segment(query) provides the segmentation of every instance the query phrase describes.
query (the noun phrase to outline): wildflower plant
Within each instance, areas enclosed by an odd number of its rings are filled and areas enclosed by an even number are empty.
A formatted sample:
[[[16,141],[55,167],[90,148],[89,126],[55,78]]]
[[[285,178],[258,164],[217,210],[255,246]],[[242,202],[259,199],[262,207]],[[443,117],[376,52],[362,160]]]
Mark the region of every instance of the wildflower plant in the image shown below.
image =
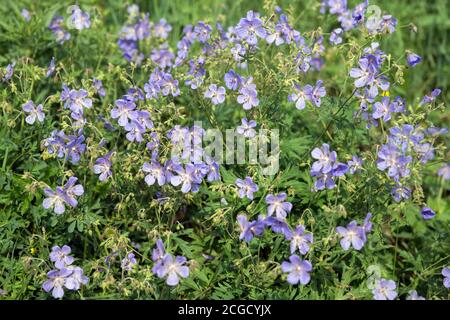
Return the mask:
[[[44,0],[37,2],[10,3],[0,8],[5,17],[0,26],[0,108],[0,294],[2,298],[75,299],[239,299],[449,299],[449,253],[450,185],[447,64],[441,55],[410,39],[423,39],[427,25],[415,26],[409,19],[417,13],[394,2],[380,3],[338,0],[248,3],[214,1],[207,11],[201,3],[190,6],[177,2],[160,4],[80,1],[75,5]],[[443,70],[436,70],[436,58]]]

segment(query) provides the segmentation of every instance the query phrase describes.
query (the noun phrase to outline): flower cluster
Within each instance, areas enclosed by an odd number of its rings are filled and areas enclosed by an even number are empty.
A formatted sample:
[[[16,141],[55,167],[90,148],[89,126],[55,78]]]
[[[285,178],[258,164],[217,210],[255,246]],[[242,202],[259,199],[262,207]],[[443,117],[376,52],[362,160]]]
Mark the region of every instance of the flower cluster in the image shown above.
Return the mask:
[[[70,256],[71,250],[69,246],[65,245],[62,247],[54,246],[50,255],[50,259],[55,265],[56,269],[52,270],[47,273],[48,280],[44,281],[42,287],[46,293],[52,291],[52,296],[55,298],[62,298],[64,295],[64,288],[72,291],[76,291],[80,289],[81,285],[87,285],[89,279],[84,273],[83,269],[72,264],[74,260],[73,256]]]
[[[291,250],[290,262],[284,261],[281,266],[283,272],[288,273],[287,280],[290,284],[294,285],[300,283],[304,285],[310,282],[310,277],[309,273],[312,271],[312,264],[307,260],[303,260],[293,253],[298,250],[301,255],[307,254],[310,250],[310,246],[313,242],[313,237],[312,233],[308,233],[303,225],[298,225],[293,231],[286,220],[287,215],[292,209],[292,203],[285,201],[287,197],[287,193],[281,193],[276,195],[270,194],[266,196],[265,201],[268,206],[266,216],[259,215],[257,220],[249,221],[246,215],[241,214],[237,216],[237,220],[240,231],[239,239],[248,242],[252,240],[254,236],[260,236],[266,228],[270,228],[275,233],[279,233],[283,234],[286,240],[290,241],[290,252]],[[254,185],[253,188],[258,187],[252,181],[250,177],[246,177],[247,183]],[[246,181],[240,181],[244,184]]]
[[[333,189],[335,186],[335,178],[343,176],[349,170],[348,165],[337,161],[337,155],[335,151],[331,151],[328,144],[323,144],[321,148],[315,148],[311,153],[312,157],[317,160],[312,164],[310,175],[316,178],[313,190]]]
[[[46,196],[42,204],[45,209],[53,208],[54,212],[59,215],[65,212],[65,205],[69,205],[74,208],[78,205],[77,197],[81,196],[84,192],[84,188],[81,184],[77,184],[78,178],[72,176],[68,180],[64,186],[57,186],[55,191],[49,188],[43,189]]]
[[[202,147],[202,138],[205,132],[200,126],[193,126],[191,129],[177,125],[168,132],[167,136],[170,140],[173,146],[173,152],[172,157],[161,164],[158,160],[158,153],[153,153],[151,161],[143,164],[142,169],[146,174],[145,181],[149,186],[154,185],[156,181],[160,187],[168,182],[174,186],[181,186],[181,190],[184,194],[190,191],[197,192],[204,178],[209,182],[220,180],[219,164],[211,158],[206,156]],[[157,146],[149,146],[153,149]]]
[[[49,154],[54,156],[68,160],[73,164],[77,164],[80,160],[81,156],[86,150],[86,144],[84,143],[85,139],[81,129],[70,135],[66,135],[61,129],[60,131],[56,130],[52,131],[52,132],[49,138],[44,139],[43,144]]]
[[[378,152],[377,168],[382,171],[387,171],[388,176],[394,181],[395,185],[392,191],[392,195],[397,202],[409,198],[411,192],[409,188],[405,185],[404,180],[410,176],[411,168],[414,163],[426,164],[430,160],[434,159],[434,148],[432,142],[436,134],[435,130],[424,130],[419,127],[408,124],[401,125],[390,128],[386,144],[383,144]]]

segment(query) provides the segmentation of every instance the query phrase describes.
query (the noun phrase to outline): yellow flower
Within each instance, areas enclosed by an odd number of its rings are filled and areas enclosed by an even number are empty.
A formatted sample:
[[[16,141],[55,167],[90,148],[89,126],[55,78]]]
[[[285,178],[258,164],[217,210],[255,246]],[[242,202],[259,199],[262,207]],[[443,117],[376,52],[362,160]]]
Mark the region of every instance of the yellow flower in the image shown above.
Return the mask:
[[[390,92],[388,91],[383,91],[382,94],[383,97],[389,97],[390,96]]]

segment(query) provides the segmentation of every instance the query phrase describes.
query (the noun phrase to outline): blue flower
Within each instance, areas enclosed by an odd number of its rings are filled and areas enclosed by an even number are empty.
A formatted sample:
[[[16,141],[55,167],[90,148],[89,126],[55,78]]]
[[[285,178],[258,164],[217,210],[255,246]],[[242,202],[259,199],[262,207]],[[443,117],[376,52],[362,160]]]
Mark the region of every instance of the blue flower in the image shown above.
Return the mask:
[[[71,250],[70,246],[64,245],[62,248],[58,246],[56,246],[52,247],[52,251],[50,254],[50,260],[54,263],[56,268],[61,269],[66,267],[72,264],[74,260],[73,256],[70,256]]]
[[[252,128],[254,128],[258,125],[257,124],[255,120],[248,121],[246,117],[245,117],[241,119],[242,125],[237,127],[236,131],[238,132],[236,133],[243,135],[243,136],[248,138],[252,138],[256,135],[256,131]]]
[[[244,241],[249,242],[254,238],[252,237],[260,235],[264,232],[265,226],[264,220],[261,215],[260,217],[259,215],[258,220],[252,221],[248,221],[247,217],[244,215],[239,215],[238,214],[237,219],[241,233],[240,234],[239,240],[246,240]]]
[[[302,260],[299,256],[295,255],[291,255],[289,261],[284,261],[281,265],[281,269],[284,273],[288,273],[287,279],[288,283],[294,285],[299,284],[305,285],[309,283],[311,278],[310,273],[312,270],[312,264],[307,260]]]
[[[110,152],[104,156],[97,159],[93,167],[93,170],[95,174],[99,174],[99,181],[104,181],[109,178],[112,174],[111,168],[112,166],[111,157],[112,153]]]
[[[304,90],[302,90],[299,84],[294,84],[294,92],[289,95],[288,97],[288,101],[293,102],[295,102],[295,105],[298,110],[301,110],[305,108],[307,98],[305,93]]]
[[[426,300],[426,299],[418,294],[416,290],[411,290],[413,291],[410,291],[406,299],[407,300]]]
[[[341,44],[343,40],[342,39],[343,30],[340,28],[335,28],[331,33],[330,38],[329,40],[332,45],[337,45]]]
[[[222,103],[225,101],[226,94],[225,89],[223,86],[219,87],[218,88],[216,84],[211,84],[205,92],[204,95],[207,98],[211,99],[212,103],[215,105]]]
[[[236,179],[235,183],[239,188],[238,193],[239,191],[239,197],[242,198],[246,197],[251,200],[253,200],[253,193],[258,191],[258,186],[253,182],[252,178],[247,176],[244,180],[240,179]]]
[[[124,270],[129,271],[133,269],[133,268],[137,263],[134,253],[128,253],[128,254],[121,262],[121,268]]]
[[[298,225],[294,231],[293,230],[292,235],[290,238],[290,253],[293,254],[297,251],[297,248],[299,250],[300,254],[304,255],[310,250],[310,246],[313,242],[313,234],[311,233],[306,233],[305,231],[305,227],[302,225]]]
[[[241,84],[242,80],[240,76],[235,71],[231,69],[224,75],[224,80],[227,88],[233,90],[237,90]]]
[[[248,11],[246,17],[241,19],[238,25],[235,29],[236,34],[241,40],[245,40],[249,45],[257,45],[257,36],[265,40],[267,34],[262,22],[259,18],[259,13],[255,13],[252,11]]]
[[[71,21],[72,25],[78,30],[82,30],[90,27],[90,17],[89,13],[85,12],[82,11],[78,6],[74,5],[73,7],[72,5]]]
[[[181,256],[178,256],[174,259],[171,254],[167,254],[162,258],[162,263],[158,271],[157,275],[161,278],[167,277],[166,280],[167,285],[174,286],[178,285],[180,278],[187,278],[189,275],[189,268],[184,265],[187,261],[185,257]]]
[[[303,91],[307,99],[311,101],[316,107],[320,107],[321,103],[321,98],[325,96],[326,95],[326,91],[324,87],[322,86],[323,82],[322,80],[318,80],[315,86],[307,85],[303,88]]]
[[[336,232],[341,236],[340,244],[344,250],[348,250],[352,245],[354,249],[359,250],[363,247],[366,241],[365,231],[362,227],[358,226],[356,221],[353,221],[348,224],[346,228],[339,226],[336,228]]]
[[[281,193],[277,195],[270,194],[266,196],[265,200],[268,205],[269,205],[267,211],[267,216],[272,216],[275,211],[276,217],[277,217],[281,219],[285,219],[287,215],[291,210],[292,209],[292,205],[290,202],[284,201],[287,197],[287,193]]]
[[[155,161],[150,162],[152,163],[145,162],[142,167],[142,170],[147,173],[148,173],[145,177],[145,182],[150,186],[154,184],[157,180],[159,186],[163,186],[166,182],[166,176],[164,168],[157,162]]]
[[[393,300],[397,297],[396,286],[395,282],[391,280],[383,279],[378,279],[375,284],[375,288],[372,290],[373,296],[375,300]]]
[[[422,59],[418,54],[411,52],[407,54],[407,62],[410,67],[413,67],[420,63],[422,60]]]
[[[428,207],[424,207],[423,209],[422,207],[421,213],[422,217],[426,220],[433,219],[436,214],[432,209]]]
[[[56,70],[55,63],[55,59],[53,56],[52,58],[46,72],[46,76],[47,78],[51,76],[55,71]]]
[[[444,277],[443,283],[446,288],[450,288],[450,268],[448,267],[444,267],[441,272],[441,273]]]
[[[448,164],[444,164],[438,171],[437,174],[442,177],[443,180],[449,180],[450,178],[450,163],[446,163]]]
[[[31,99],[27,103],[22,106],[22,110],[27,113],[29,113],[29,114],[25,119],[26,123],[30,124],[31,126],[36,120],[36,118],[39,122],[43,122],[45,117],[42,104],[37,105],[36,107],[34,103]]]

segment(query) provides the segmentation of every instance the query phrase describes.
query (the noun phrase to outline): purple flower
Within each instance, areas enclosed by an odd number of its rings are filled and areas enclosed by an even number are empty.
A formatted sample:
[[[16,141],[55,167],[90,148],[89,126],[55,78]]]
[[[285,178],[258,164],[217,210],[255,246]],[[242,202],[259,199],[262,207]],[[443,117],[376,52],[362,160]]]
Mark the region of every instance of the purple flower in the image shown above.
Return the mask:
[[[163,258],[161,268],[158,274],[159,278],[167,277],[166,281],[167,285],[172,286],[176,286],[179,282],[180,278],[187,278],[189,275],[189,268],[183,264],[187,261],[185,257],[181,256],[178,256],[174,259],[171,254],[166,254]]]
[[[237,100],[238,103],[243,105],[244,110],[249,110],[253,107],[255,107],[259,105],[259,100],[257,97],[257,91],[254,89],[247,87],[242,87],[239,91],[240,95],[238,95]]]
[[[102,81],[98,79],[94,78],[93,79],[93,85],[95,90],[99,96],[104,97],[106,94],[105,89],[104,89]]]
[[[170,74],[165,73],[159,83],[159,87],[160,85],[162,95],[164,96],[168,96],[169,94],[175,97],[180,95],[180,91],[178,85],[178,80],[174,79],[171,74]]]
[[[420,63],[422,60],[422,59],[418,54],[411,52],[407,54],[407,62],[410,67],[413,67]]]
[[[253,193],[258,191],[258,186],[253,182],[252,178],[247,176],[244,180],[240,179],[236,179],[235,183],[238,187],[239,196],[241,199],[245,197],[246,197],[251,200],[253,200]]]
[[[150,165],[148,162],[144,162],[142,169],[144,172],[148,173],[145,177],[145,182],[150,186],[154,184],[157,180],[159,186],[165,185],[166,181],[166,176],[164,168],[157,162],[156,161],[152,161]]]
[[[448,163],[444,165],[437,171],[438,176],[441,176],[443,180],[449,180],[450,178],[450,163]]]
[[[161,239],[158,239],[156,243],[156,248],[153,249],[152,254],[152,259],[155,263],[153,267],[152,268],[152,272],[156,275],[161,278],[163,273],[163,267],[162,269],[163,263],[163,259],[166,253],[164,246],[164,245]]]
[[[290,228],[285,219],[281,219],[275,216],[269,216],[264,219],[264,224],[265,222],[266,226],[270,227],[272,231],[276,233],[280,233],[284,235],[287,240],[288,238],[288,240],[292,238],[292,232]]]
[[[84,108],[92,108],[92,100],[88,97],[88,93],[85,89],[76,90],[72,89],[67,93],[68,88],[64,86],[64,90],[61,94],[61,100],[65,102],[63,107],[70,109],[72,112],[71,117],[76,120],[77,120],[82,116],[84,112]]]
[[[383,97],[381,101],[382,102],[375,102],[374,107],[373,118],[376,119],[381,119],[385,122],[389,121],[391,118],[391,114],[392,108],[391,106],[389,97]]]
[[[243,135],[243,136],[248,138],[252,138],[256,135],[256,131],[252,128],[254,128],[258,125],[257,124],[255,120],[248,121],[245,117],[241,119],[242,125],[237,127],[237,133]]]
[[[216,181],[220,181],[221,178],[219,168],[219,164],[215,161],[208,157],[206,157],[206,163],[208,167],[207,181],[209,182]]]
[[[125,125],[125,130],[127,131],[126,138],[131,142],[135,142],[133,141],[139,142],[139,143],[143,141],[143,135],[146,131],[145,127],[139,122],[136,120],[131,120],[133,121],[129,122]]]
[[[167,67],[171,67],[173,64],[173,60],[175,57],[173,53],[169,50],[165,48],[164,48],[157,50],[158,49],[153,50],[150,57],[151,57],[152,61],[156,64],[162,69],[166,69]]]
[[[354,83],[355,87],[359,88],[372,84],[374,80],[374,71],[370,64],[369,65],[369,60],[366,58],[361,58],[359,61],[359,68],[352,68],[350,72],[350,77],[354,78],[356,79]]]
[[[311,153],[312,157],[318,161],[313,162],[312,169],[314,171],[325,173],[329,173],[333,168],[333,165],[337,158],[337,155],[335,151],[330,151],[330,148],[328,144],[324,144],[323,143],[322,148],[314,148]]]
[[[339,45],[341,42],[342,44],[342,38],[343,30],[340,28],[335,28],[331,33],[330,38],[329,40],[332,45]]]
[[[424,207],[421,211],[421,213],[422,217],[426,220],[432,219],[436,214],[432,209],[428,207]]]
[[[68,179],[68,180],[66,184],[64,185],[63,189],[64,195],[64,199],[67,203],[73,207],[76,207],[78,203],[76,199],[76,197],[83,195],[84,191],[83,185],[75,183],[78,181],[78,178],[73,176]]]
[[[231,70],[227,72],[224,76],[225,83],[227,88],[233,90],[237,90],[241,84],[242,80],[240,76],[235,71],[231,69]]]
[[[75,5],[71,7],[72,9],[71,18],[71,22],[74,28],[78,30],[82,30],[86,28],[86,29],[90,27],[90,17],[89,13],[85,12],[84,12],[77,6]]]
[[[294,254],[297,249],[299,250],[300,254],[304,255],[310,250],[310,246],[313,242],[313,234],[311,233],[306,233],[305,231],[305,227],[302,225],[298,225],[292,234],[292,236],[290,239],[290,250],[291,254]]]
[[[63,287],[66,283],[66,281],[67,277],[71,275],[73,271],[63,268],[60,270],[53,270],[47,273],[48,280],[47,280],[43,283],[42,287],[45,292],[49,292],[52,291],[52,296],[55,298],[62,298],[64,295],[64,291]]]
[[[165,19],[160,19],[160,21],[153,26],[153,33],[154,37],[162,39],[167,39],[169,34],[172,29],[171,25],[167,23]]]
[[[322,80],[318,80],[313,88],[311,85],[306,85],[303,90],[306,97],[309,100],[317,107],[320,107],[321,102],[321,98],[325,96],[326,95],[326,91],[324,87],[322,86],[323,82]]]
[[[217,87],[217,85],[215,84],[211,84],[205,92],[204,95],[207,98],[211,99],[212,103],[215,105],[222,103],[225,101],[226,93],[225,88],[221,86],[222,87]]]
[[[136,107],[135,103],[131,101],[122,99],[120,99],[115,102],[116,107],[111,110],[111,116],[114,120],[115,119],[119,118],[118,122],[120,126],[124,127],[129,123],[128,119],[132,120],[134,115],[133,111]]]
[[[265,228],[265,224],[261,215],[260,217],[259,215],[258,220],[250,221],[248,221],[246,216],[244,215],[239,215],[238,214],[237,219],[241,233],[240,234],[239,240],[245,240],[246,242],[250,242],[253,238],[254,236],[258,236],[262,234]]]
[[[152,260],[155,262],[162,259],[166,253],[163,242],[160,238],[156,242],[156,247],[153,249],[152,254]]]
[[[58,44],[62,44],[63,43],[71,38],[71,34],[68,32],[63,28],[64,18],[61,16],[54,16],[51,21],[49,27],[55,37]]]
[[[391,33],[395,32],[395,28],[397,24],[397,19],[396,19],[390,15],[383,15],[379,27],[379,32],[384,33]]]
[[[121,262],[121,268],[124,270],[129,271],[133,269],[133,266],[137,264],[137,261],[134,254],[133,253],[129,253]]]
[[[47,78],[51,76],[55,71],[56,70],[55,63],[55,59],[53,56],[52,58],[46,72],[46,76]]]
[[[426,300],[426,299],[418,294],[416,290],[411,290],[413,291],[410,291],[406,299],[407,300]]]
[[[375,284],[375,288],[372,290],[373,296],[375,300],[393,300],[397,297],[396,286],[395,282],[391,280],[382,279],[378,279]]]
[[[173,186],[177,186],[181,184],[181,190],[184,194],[190,191],[196,192],[198,190],[201,180],[197,176],[195,172],[195,166],[191,164],[186,164],[184,169],[181,167],[175,170],[178,175],[171,177],[170,181]]]
[[[348,224],[346,228],[341,226],[336,227],[336,231],[341,238],[340,243],[342,247],[345,251],[349,249],[352,245],[354,249],[359,250],[363,247],[367,240],[366,233],[370,232],[372,228],[372,224],[370,221],[372,214],[368,213],[362,226],[358,226],[356,221],[352,221]]]
[[[425,104],[429,104],[435,101],[438,96],[440,95],[441,91],[441,89],[434,89],[431,93],[431,94],[425,96],[422,100],[420,104],[421,105]]]
[[[298,84],[294,84],[294,92],[289,95],[288,97],[288,101],[293,102],[295,102],[295,105],[298,110],[301,110],[305,108],[306,104],[306,100],[307,98],[305,93]],[[310,86],[311,87],[312,86],[308,85],[304,87]]]
[[[61,248],[58,246],[54,246],[51,253],[50,254],[50,260],[55,263],[55,267],[59,269],[65,268],[66,267],[72,264],[74,260],[73,256],[68,255],[71,253],[71,249],[69,246],[65,245]]]
[[[265,40],[267,34],[262,22],[259,18],[259,14],[252,11],[248,11],[246,17],[241,19],[235,30],[236,35],[241,39],[246,41],[249,45],[257,45],[257,36]]]
[[[281,269],[284,273],[288,273],[287,280],[289,284],[295,285],[299,283],[306,286],[310,281],[310,272],[312,271],[312,267],[311,263],[307,260],[302,260],[299,256],[295,255],[291,255],[289,259],[291,262],[285,261],[281,264]]]
[[[199,42],[204,43],[210,38],[212,29],[210,25],[208,24],[206,24],[202,21],[201,21],[194,27],[194,31],[196,39],[198,39]]]
[[[25,8],[21,10],[21,14],[25,21],[28,22],[30,21],[31,17],[30,12],[26,9]]]
[[[65,146],[64,145],[65,153],[67,158],[70,159],[71,163],[76,164],[78,163],[81,157],[81,154],[85,152],[86,148],[86,144],[83,143],[85,139],[83,135],[78,136],[74,135],[70,135],[68,136],[67,137],[67,142]]]
[[[450,288],[450,268],[448,267],[444,267],[441,273],[444,277],[443,283],[446,288]]]
[[[25,119],[26,122],[31,125],[36,121],[36,117],[39,122],[43,122],[45,117],[42,104],[40,104],[36,107],[33,101],[29,100],[26,104],[23,105],[22,110],[27,113],[29,113],[29,114]]]
[[[112,167],[111,156],[111,151],[104,156],[97,159],[93,167],[93,170],[95,174],[99,174],[99,181],[104,181],[109,178],[112,174],[111,167]]]
[[[292,204],[290,202],[284,201],[287,197],[287,193],[281,193],[277,195],[270,194],[265,197],[266,204],[268,204],[269,205],[267,211],[267,216],[272,216],[275,211],[275,213],[277,218],[284,219],[286,218],[288,212],[289,213],[290,212],[292,208]]]
[[[42,204],[45,209],[49,209],[53,207],[54,209],[54,213],[59,214],[57,215],[64,213],[65,209],[65,205],[64,207],[65,202],[63,189],[61,187],[57,187],[55,192],[51,189],[49,188],[45,188],[44,191],[46,198],[44,199]]]
[[[400,176],[404,177],[409,175],[409,170],[407,167],[408,163],[411,162],[412,158],[401,155],[397,147],[391,144],[382,146],[378,153],[377,168],[382,171],[388,169],[388,175],[393,178],[397,180]]]
[[[70,290],[79,290],[82,284],[86,285],[89,281],[88,277],[83,274],[84,273],[83,269],[77,266],[68,266],[67,269],[73,273],[69,276],[71,277],[66,278],[65,287]]]
[[[348,165],[350,175],[351,174],[355,174],[353,173],[359,172],[362,167],[363,161],[360,157],[356,156],[354,156],[353,155],[352,160],[348,161],[347,165]]]
[[[394,198],[395,201],[398,202],[409,199],[411,195],[411,190],[405,186],[398,184],[393,188],[391,193]]]
[[[329,10],[330,14],[337,14],[339,15],[344,13],[347,9],[347,1],[345,0],[328,0],[328,2]]]

